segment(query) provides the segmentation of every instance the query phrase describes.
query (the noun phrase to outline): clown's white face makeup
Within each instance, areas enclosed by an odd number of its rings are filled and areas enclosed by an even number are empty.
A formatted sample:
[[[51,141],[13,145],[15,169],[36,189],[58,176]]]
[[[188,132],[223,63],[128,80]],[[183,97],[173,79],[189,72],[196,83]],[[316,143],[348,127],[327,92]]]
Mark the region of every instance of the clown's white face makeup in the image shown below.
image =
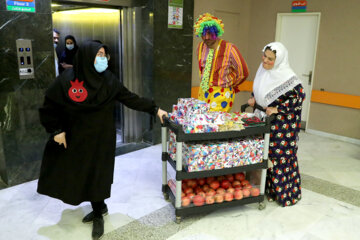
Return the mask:
[[[275,53],[274,52],[270,50],[266,50],[264,53],[263,58],[262,56],[263,61],[262,61],[264,69],[269,70],[273,68],[274,66],[275,61],[276,57]]]

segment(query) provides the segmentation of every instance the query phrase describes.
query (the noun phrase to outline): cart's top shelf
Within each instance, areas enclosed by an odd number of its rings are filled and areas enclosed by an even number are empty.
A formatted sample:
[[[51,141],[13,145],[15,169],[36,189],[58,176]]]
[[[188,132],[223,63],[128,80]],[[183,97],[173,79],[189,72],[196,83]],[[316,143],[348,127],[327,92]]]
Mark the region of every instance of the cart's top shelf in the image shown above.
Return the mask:
[[[270,125],[271,119],[267,119],[263,126],[249,126],[242,130],[232,131],[217,132],[199,133],[185,133],[181,125],[175,123],[168,118],[164,118],[164,122],[163,126],[168,128],[173,131],[176,135],[176,142],[202,141],[209,140],[214,140],[229,139],[242,137],[246,136],[257,135],[266,133],[270,133]]]

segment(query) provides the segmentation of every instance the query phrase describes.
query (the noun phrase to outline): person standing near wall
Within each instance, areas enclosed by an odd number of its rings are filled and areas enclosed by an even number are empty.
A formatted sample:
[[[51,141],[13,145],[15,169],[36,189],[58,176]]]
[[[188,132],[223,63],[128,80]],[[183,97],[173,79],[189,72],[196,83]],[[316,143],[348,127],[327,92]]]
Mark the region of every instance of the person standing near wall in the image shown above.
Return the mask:
[[[53,36],[54,52],[55,64],[55,68],[56,78],[59,74],[59,62],[57,54],[56,49],[57,48],[60,36],[60,32],[56,29],[54,27],[53,32]]]
[[[59,199],[68,204],[77,205],[85,201],[91,202],[93,211],[83,218],[83,223],[93,223],[92,238],[97,240],[104,234],[104,223],[103,216],[108,210],[104,200],[110,197],[111,187],[113,179],[116,139],[116,133],[114,117],[115,101],[121,102],[126,106],[132,109],[149,113],[158,116],[162,122],[167,113],[156,106],[154,102],[140,97],[126,89],[116,77],[107,69],[109,56],[107,46],[94,41],[86,41],[79,48],[74,61],[74,67],[66,70],[56,79],[46,92],[44,104],[39,110],[41,123],[51,136],[46,145],[42,161],[37,191],[42,194]]]
[[[197,52],[200,78],[199,99],[210,104],[210,110],[228,112],[231,110],[235,97],[235,93],[239,92],[239,85],[248,78],[249,73],[247,65],[238,48],[233,44],[219,38],[224,32],[224,25],[221,19],[219,19],[208,13],[206,13],[199,16],[194,26],[194,31],[197,36],[202,38],[203,41],[198,45]]]
[[[297,142],[300,129],[302,104],[305,98],[305,92],[299,79],[290,67],[288,60],[288,51],[282,43],[278,42],[274,42],[266,45],[263,50],[262,62],[259,67],[254,80],[253,89],[253,96],[248,100],[248,104],[252,106],[256,103],[266,110],[266,114],[256,108],[255,113],[260,117],[275,114],[275,118],[271,124],[269,155],[269,160],[272,162],[273,166],[267,170],[266,185],[266,193],[269,201],[276,201],[284,207],[296,204],[301,198],[301,181],[297,157],[297,151],[298,147]]]
[[[73,63],[74,57],[78,48],[78,46],[76,42],[75,37],[71,35],[67,35],[65,38],[65,48],[62,52],[59,59],[59,71],[60,75],[66,68],[71,68],[73,67]]]

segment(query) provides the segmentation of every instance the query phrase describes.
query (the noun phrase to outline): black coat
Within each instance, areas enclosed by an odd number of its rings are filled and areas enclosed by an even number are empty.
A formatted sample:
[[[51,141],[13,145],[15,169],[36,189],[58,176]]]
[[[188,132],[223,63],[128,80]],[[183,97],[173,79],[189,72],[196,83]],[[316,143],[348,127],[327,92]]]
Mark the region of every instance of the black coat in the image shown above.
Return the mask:
[[[114,111],[115,102],[119,101],[131,109],[147,112],[155,115],[157,108],[153,101],[141,98],[127,90],[108,70],[104,78],[113,81],[117,81],[117,84],[112,85],[108,97],[102,98],[94,96],[92,101],[87,104],[72,102],[64,88],[67,84],[64,79],[74,79],[74,69],[68,69],[57,79],[47,92],[43,107],[39,109],[41,123],[48,132],[52,134],[46,145],[43,157],[37,191],[42,194],[59,199],[68,204],[77,205],[85,201],[101,201],[109,197],[113,178],[116,138]],[[67,149],[55,142],[52,136],[62,131],[66,132]],[[91,89],[88,94],[91,96]],[[98,101],[95,99],[103,99]]]

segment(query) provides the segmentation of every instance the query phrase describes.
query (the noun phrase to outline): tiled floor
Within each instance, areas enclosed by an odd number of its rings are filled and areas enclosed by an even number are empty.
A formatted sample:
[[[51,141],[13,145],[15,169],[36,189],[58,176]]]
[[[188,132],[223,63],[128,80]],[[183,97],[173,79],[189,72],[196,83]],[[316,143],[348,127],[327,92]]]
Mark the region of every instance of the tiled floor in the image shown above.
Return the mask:
[[[174,223],[174,207],[164,200],[161,190],[161,146],[157,145],[117,157],[111,198],[106,201],[109,208],[109,215],[105,217],[105,234],[103,240],[112,239],[136,240],[141,239],[197,240],[274,239],[316,240],[359,239],[360,227],[360,146],[309,134],[301,133],[298,156],[301,173],[303,177],[303,198],[296,206],[283,208],[274,203],[268,203],[266,208],[260,212],[256,203],[227,209],[221,209],[211,213],[187,217],[179,224]],[[61,201],[37,194],[36,189],[37,180],[1,190],[0,191],[0,240],[41,240],[45,239],[58,240],[73,240],[91,239],[91,224],[82,224],[81,219],[90,209],[89,203],[84,203],[79,206],[64,205]]]

